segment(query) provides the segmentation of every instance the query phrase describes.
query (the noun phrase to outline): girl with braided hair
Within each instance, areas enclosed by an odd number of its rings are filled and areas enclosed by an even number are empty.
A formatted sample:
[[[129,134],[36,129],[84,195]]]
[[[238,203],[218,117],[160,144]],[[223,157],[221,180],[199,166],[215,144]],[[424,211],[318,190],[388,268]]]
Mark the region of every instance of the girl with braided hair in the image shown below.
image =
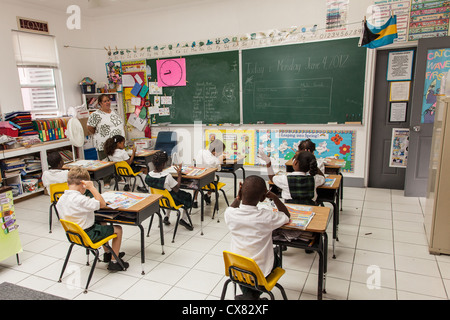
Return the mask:
[[[169,158],[166,152],[162,151],[159,151],[154,154],[152,161],[155,169],[146,176],[145,181],[148,186],[153,188],[163,190],[165,189],[169,191],[177,205],[183,204],[186,210],[182,210],[182,211],[179,223],[187,229],[192,231],[194,226],[190,223],[187,211],[192,207],[192,194],[180,189],[181,179],[182,176],[181,171],[182,167],[181,164],[177,165],[173,165],[178,174],[177,180],[175,180],[169,172],[163,171]],[[165,225],[170,225],[169,218],[169,211],[168,211],[164,220]]]
[[[287,203],[292,203],[310,205],[317,205],[316,201],[317,195],[316,188],[324,184],[325,182],[325,177],[321,170],[317,166],[317,162],[315,157],[310,151],[301,151],[296,153],[293,159],[293,172],[291,172],[286,175],[275,175],[271,166],[271,160],[261,149],[259,152],[259,157],[266,162],[269,178],[281,191],[281,196],[285,201]]]

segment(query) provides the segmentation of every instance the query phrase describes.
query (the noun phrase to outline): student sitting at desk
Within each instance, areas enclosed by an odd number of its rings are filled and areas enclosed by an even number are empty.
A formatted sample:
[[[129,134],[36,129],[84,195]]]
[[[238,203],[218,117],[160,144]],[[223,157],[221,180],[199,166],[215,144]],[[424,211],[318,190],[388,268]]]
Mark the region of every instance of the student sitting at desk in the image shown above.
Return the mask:
[[[220,140],[217,139],[210,143],[209,149],[201,149],[198,153],[195,158],[195,165],[202,168],[216,168],[220,170],[223,159],[223,153],[225,149],[225,144]],[[211,204],[211,191],[209,191],[204,197],[206,204]],[[194,200],[193,209],[198,207],[197,201],[198,191],[196,191],[194,195]]]
[[[59,152],[53,152],[47,155],[47,159],[50,169],[43,172],[42,177],[42,182],[48,193],[50,193],[49,187],[51,184],[62,183],[67,182],[68,172],[70,171],[62,169],[64,162]]]
[[[185,215],[192,206],[192,195],[189,193],[180,189],[180,187],[182,176],[181,172],[182,166],[181,165],[175,165],[174,167],[178,174],[176,181],[169,172],[163,172],[163,171],[168,160],[168,156],[166,152],[162,151],[157,151],[154,155],[152,162],[155,168],[146,176],[145,181],[148,186],[157,189],[163,190],[165,189],[169,191],[177,205],[183,204],[186,210],[182,210],[182,211],[179,223],[187,229],[191,231],[193,230],[193,226],[188,221]],[[169,211],[163,221],[166,225],[170,225],[169,218]]]
[[[293,159],[293,172],[290,172],[286,175],[275,175],[271,165],[270,157],[265,154],[263,150],[259,150],[258,154],[261,159],[265,161],[268,172],[269,179],[279,188],[281,189],[281,196],[286,202],[309,205],[316,205],[317,194],[316,189],[319,186],[323,185],[325,182],[325,176],[317,167],[316,157],[310,152],[304,151],[296,153]]]
[[[241,182],[238,195],[231,205],[225,211],[224,215],[226,223],[231,233],[231,252],[253,259],[266,277],[271,273],[274,268],[280,266],[280,261],[278,256],[273,247],[272,231],[280,227],[289,222],[290,214],[286,207],[275,194],[267,190],[266,184],[263,178],[254,175],[246,178],[243,184]],[[241,285],[242,295],[235,297],[239,300],[259,300],[261,293]],[[266,198],[271,199],[276,205],[278,212],[268,209],[256,207],[258,203]]]
[[[298,147],[298,151],[308,151],[314,154],[316,147],[315,143],[310,139],[306,139],[301,141]],[[317,166],[322,173],[325,173],[325,169],[324,160],[322,159],[317,159],[316,157],[317,165]]]
[[[125,254],[122,252],[119,253],[122,239],[122,227],[95,223],[95,216],[94,211],[106,206],[106,202],[90,180],[89,172],[84,168],[78,167],[74,167],[69,171],[67,180],[69,188],[60,198],[56,206],[59,213],[62,219],[76,223],[84,230],[94,243],[99,241],[113,234],[117,234],[117,237],[112,240],[112,250],[120,260]],[[108,270],[113,271],[121,271],[124,269],[119,265],[110,252],[105,252],[103,262],[109,262]],[[87,189],[93,194],[93,199],[83,195]],[[125,268],[129,268],[129,263],[122,261]]]
[[[115,162],[126,161],[130,166],[134,173],[140,171],[145,176],[148,172],[147,168],[134,165],[133,162],[136,151],[136,147],[133,147],[131,157],[125,149],[125,138],[119,134],[105,140],[104,151],[108,157],[109,160]],[[138,185],[137,190],[144,193],[148,193],[146,189],[142,184],[139,179],[137,181]],[[130,190],[129,185],[125,185],[123,190],[127,191]]]

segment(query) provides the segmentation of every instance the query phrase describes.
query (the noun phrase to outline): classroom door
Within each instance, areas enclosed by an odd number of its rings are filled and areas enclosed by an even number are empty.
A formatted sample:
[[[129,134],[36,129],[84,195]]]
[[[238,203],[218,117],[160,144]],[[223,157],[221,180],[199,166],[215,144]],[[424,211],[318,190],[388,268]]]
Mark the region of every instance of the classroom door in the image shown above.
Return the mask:
[[[390,83],[387,79],[388,58],[390,52],[415,50],[415,48],[402,48],[393,50],[377,50],[374,95],[372,121],[371,147],[370,150],[370,165],[368,186],[376,188],[399,189],[403,189],[405,181],[405,168],[395,167],[390,167],[390,159],[392,136],[393,128],[409,128],[410,108],[407,108],[406,118],[406,122],[390,121],[390,114]],[[410,101],[408,101],[408,106],[410,105]],[[410,82],[413,82],[413,77]],[[412,71],[412,78],[414,74]]]
[[[405,196],[413,196],[422,197],[426,196],[429,171],[429,166],[434,117],[433,102],[440,86],[439,74],[443,74],[441,67],[446,66],[445,62],[449,57],[440,56],[441,49],[450,48],[450,37],[441,37],[437,38],[421,39],[418,42],[415,78],[413,93],[410,127],[410,136],[408,160],[405,181]]]

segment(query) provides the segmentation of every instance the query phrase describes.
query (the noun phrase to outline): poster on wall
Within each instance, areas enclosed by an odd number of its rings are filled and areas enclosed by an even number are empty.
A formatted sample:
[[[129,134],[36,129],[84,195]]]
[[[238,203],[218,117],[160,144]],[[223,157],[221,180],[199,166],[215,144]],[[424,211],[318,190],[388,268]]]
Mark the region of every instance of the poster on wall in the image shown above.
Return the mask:
[[[391,145],[389,167],[397,167],[406,168],[407,166],[408,149],[409,143],[409,128],[394,128],[392,132],[392,136]]]
[[[298,149],[298,146],[302,140],[311,139],[316,145],[316,149],[315,153],[316,158],[345,160],[345,165],[340,169],[344,172],[354,173],[354,159],[355,131],[345,130],[268,130],[256,130],[256,150],[262,149],[271,157],[273,165],[284,166],[286,162],[292,158]],[[256,164],[265,165],[265,163],[256,157]]]
[[[409,21],[410,10],[410,0],[376,0],[373,6],[370,7],[372,12],[373,25],[383,25],[392,15],[396,15],[397,19],[397,31],[398,37],[394,39],[394,43],[407,41],[407,37]]]
[[[448,0],[436,0],[432,1],[426,0],[412,0],[409,25],[408,38],[409,41],[415,41],[424,38],[438,37],[447,36],[449,31],[450,6]]]
[[[225,152],[230,155],[245,156],[244,165],[254,165],[255,161],[255,156],[256,152],[255,147],[255,130],[218,130],[214,129],[210,130],[208,128],[205,132],[205,149],[209,148],[209,144],[213,141],[217,139],[222,141],[225,145]]]
[[[346,30],[347,26],[347,19],[349,0],[327,0],[326,24],[326,31],[329,32],[335,31]]]
[[[434,119],[437,99],[437,96],[440,95],[441,87],[441,81],[445,74],[450,71],[450,46],[449,48],[435,49],[428,50],[426,68],[425,73],[424,92],[422,104],[421,123],[434,123]]]

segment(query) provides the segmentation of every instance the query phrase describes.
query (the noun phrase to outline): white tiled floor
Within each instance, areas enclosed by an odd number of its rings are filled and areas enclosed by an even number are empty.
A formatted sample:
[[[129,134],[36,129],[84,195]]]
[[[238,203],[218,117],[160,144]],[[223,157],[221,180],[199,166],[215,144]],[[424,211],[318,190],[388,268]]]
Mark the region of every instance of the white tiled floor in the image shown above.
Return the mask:
[[[127,252],[124,259],[130,263],[130,268],[124,272],[110,273],[102,261],[97,265],[88,293],[82,293],[90,267],[85,266],[86,257],[84,249],[75,248],[61,284],[57,281],[69,246],[62,228],[56,220],[53,224],[53,234],[48,232],[48,219],[49,197],[43,195],[15,204],[23,251],[20,255],[21,265],[17,265],[15,256],[0,262],[0,282],[5,281],[74,300],[90,299],[137,299],[214,300],[219,299],[225,278],[222,256],[222,251],[229,248],[230,236],[223,219],[224,202],[222,197],[219,221],[211,219],[212,206],[207,207],[204,225],[204,236],[200,235],[200,210],[193,211],[194,232],[179,228],[175,243],[171,243],[175,214],[171,217],[172,225],[165,228],[165,255],[161,255],[161,249],[157,222],[152,228],[149,238],[145,237],[145,275],[141,275],[139,228],[132,226],[124,226],[124,238],[121,251]],[[370,188],[344,188],[344,210],[340,213],[339,240],[336,244],[336,259],[331,259],[331,222],[329,226],[329,252],[325,299],[349,300],[364,299],[450,299],[450,256],[437,256],[429,254],[423,224],[424,199],[403,197],[402,191]],[[288,249],[283,256],[283,267],[287,270],[280,282],[286,290],[289,299],[314,300],[317,292],[318,256],[296,249]],[[221,181],[226,182],[227,197],[232,201],[233,193],[233,180],[222,177]],[[232,299],[232,284],[226,298]],[[274,292],[277,298],[282,298],[275,287]],[[147,233],[148,220],[144,224]]]

